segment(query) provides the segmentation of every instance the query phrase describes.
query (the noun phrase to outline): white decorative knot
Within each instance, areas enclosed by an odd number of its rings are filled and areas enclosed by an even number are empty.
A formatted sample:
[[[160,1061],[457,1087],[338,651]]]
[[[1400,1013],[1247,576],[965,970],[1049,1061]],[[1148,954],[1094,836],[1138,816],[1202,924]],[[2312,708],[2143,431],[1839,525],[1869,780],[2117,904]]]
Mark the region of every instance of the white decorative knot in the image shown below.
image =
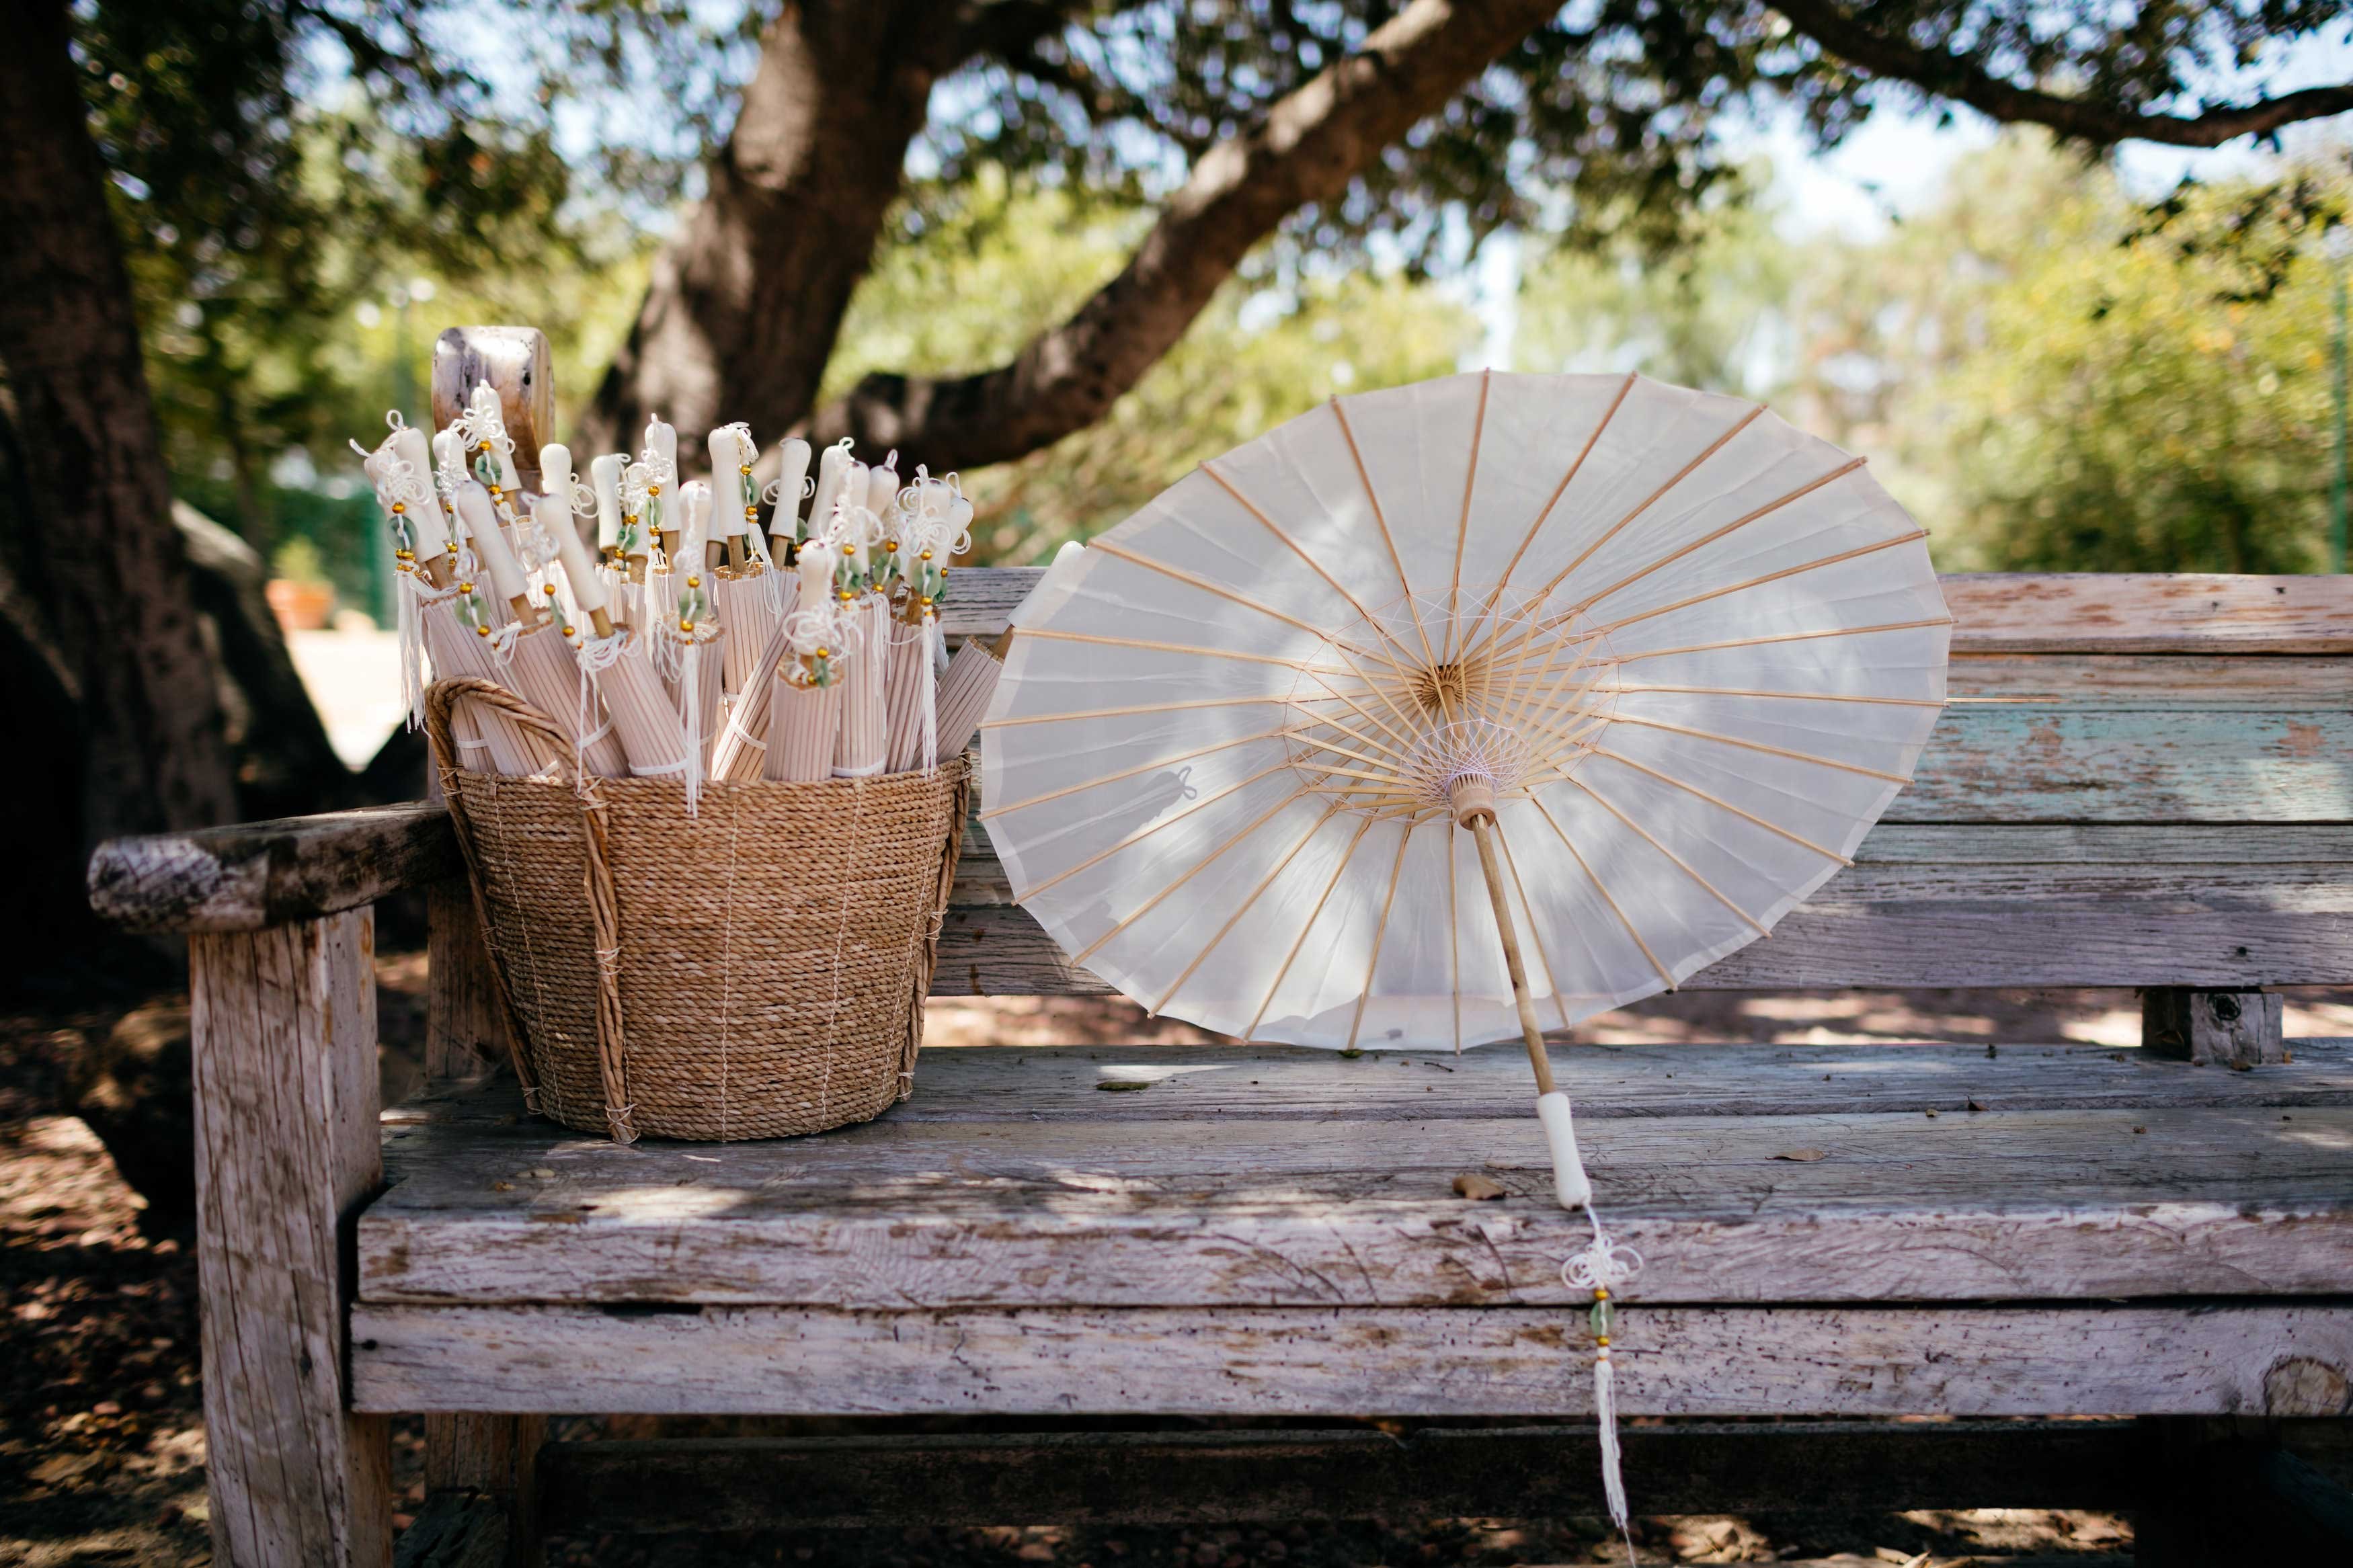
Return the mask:
[[[1576,1291],[1612,1290],[1640,1276],[1645,1263],[1638,1250],[1612,1240],[1597,1226],[1592,1241],[1586,1247],[1565,1261],[1559,1272],[1565,1285]]]

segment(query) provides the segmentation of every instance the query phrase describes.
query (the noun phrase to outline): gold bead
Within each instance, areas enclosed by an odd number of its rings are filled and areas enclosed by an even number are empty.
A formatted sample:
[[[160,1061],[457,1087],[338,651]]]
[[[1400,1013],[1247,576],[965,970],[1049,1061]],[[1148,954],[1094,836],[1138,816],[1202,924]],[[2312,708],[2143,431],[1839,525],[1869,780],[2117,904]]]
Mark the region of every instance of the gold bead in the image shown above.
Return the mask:
[[[657,483],[649,483],[648,487],[648,495],[656,496],[661,494],[661,487]]]
[[[927,550],[921,552],[919,559],[925,562],[930,562],[933,558],[933,552]]]
[[[829,651],[827,647],[820,646],[815,651],[816,658],[829,658]]]
[[[900,547],[897,541],[887,541],[884,546],[886,552],[896,552]]]
[[[396,550],[396,558],[404,562],[409,562],[415,559],[413,552],[405,549]]]
[[[753,467],[749,463],[739,466],[739,476],[749,478],[753,472]]]
[[[494,501],[503,498],[503,491],[501,486],[494,483],[487,486],[488,493]]]
[[[471,595],[474,591],[475,584],[470,581],[458,584],[460,593]]]
[[[396,515],[404,515],[406,510],[406,502],[395,501],[392,505],[390,510]]]
[[[486,438],[480,442],[477,450],[486,454],[491,450],[491,442]]]
[[[491,636],[491,629],[485,626],[479,626],[475,628],[478,636],[486,638]]]
[[[744,515],[747,521],[756,521],[757,514],[756,506],[753,504],[747,504],[744,509]]]
[[[855,553],[855,546],[849,542],[844,542],[841,547],[842,552],[847,555]]]
[[[1605,1335],[1597,1336],[1597,1345],[1603,1348],[1608,1347],[1610,1342],[1609,1336]]]
[[[933,603],[932,599],[928,596],[919,596],[919,603],[922,607],[927,608],[931,606]]]
[[[693,629],[693,624],[691,620],[682,616],[679,624],[679,629],[684,633],[691,633]]]
[[[1594,1295],[1597,1300],[1606,1300],[1609,1294],[1605,1287],[1595,1287]]]
[[[690,588],[699,588],[700,584],[699,575],[690,575],[686,585]]]
[[[850,603],[855,595],[846,589],[840,592],[839,596],[841,603]]]
[[[543,595],[552,599],[556,595],[557,590],[554,584],[551,584],[543,585]]]

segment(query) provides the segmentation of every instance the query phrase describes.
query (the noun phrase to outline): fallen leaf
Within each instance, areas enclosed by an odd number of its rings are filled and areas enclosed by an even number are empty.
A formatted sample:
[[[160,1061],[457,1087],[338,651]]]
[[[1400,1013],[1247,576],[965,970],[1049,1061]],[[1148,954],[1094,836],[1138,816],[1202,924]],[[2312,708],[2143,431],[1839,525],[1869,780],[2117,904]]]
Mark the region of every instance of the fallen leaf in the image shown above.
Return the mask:
[[[1151,1082],[1145,1080],[1100,1079],[1095,1086],[1098,1090],[1113,1092],[1140,1091],[1151,1087]]]
[[[1826,1152],[1820,1149],[1803,1148],[1776,1154],[1770,1158],[1774,1160],[1799,1163],[1811,1163],[1826,1159]]]
[[[1452,1189],[1457,1195],[1468,1199],[1482,1201],[1498,1200],[1505,1196],[1508,1189],[1486,1176],[1466,1173],[1456,1176],[1452,1183]]]

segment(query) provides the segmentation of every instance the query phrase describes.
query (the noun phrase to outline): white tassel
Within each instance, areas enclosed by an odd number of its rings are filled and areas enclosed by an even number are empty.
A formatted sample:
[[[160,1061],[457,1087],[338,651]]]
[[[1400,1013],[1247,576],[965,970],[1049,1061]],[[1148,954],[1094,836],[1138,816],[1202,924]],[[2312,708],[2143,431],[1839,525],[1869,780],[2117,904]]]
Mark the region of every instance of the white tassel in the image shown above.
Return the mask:
[[[923,627],[927,647],[922,664],[921,691],[918,698],[923,727],[921,756],[923,770],[927,774],[935,771],[938,763],[937,678],[944,651],[944,637],[935,617],[926,615]]]
[[[1614,1387],[1614,1376],[1610,1351],[1606,1345],[1598,1351],[1594,1369],[1595,1400],[1605,1499],[1610,1521],[1622,1535],[1630,1535],[1629,1508],[1622,1478],[1622,1466]],[[1630,1539],[1628,1545],[1631,1561]]]
[[[417,573],[406,570],[400,572],[396,588],[397,642],[404,700],[407,712],[406,728],[415,731],[424,723],[425,670],[422,612],[418,600],[420,590]]]
[[[696,816],[703,768],[702,709],[699,690],[702,647],[701,641],[690,641],[683,647],[680,680],[681,707],[686,731],[686,752],[684,775],[686,812],[691,816]]]

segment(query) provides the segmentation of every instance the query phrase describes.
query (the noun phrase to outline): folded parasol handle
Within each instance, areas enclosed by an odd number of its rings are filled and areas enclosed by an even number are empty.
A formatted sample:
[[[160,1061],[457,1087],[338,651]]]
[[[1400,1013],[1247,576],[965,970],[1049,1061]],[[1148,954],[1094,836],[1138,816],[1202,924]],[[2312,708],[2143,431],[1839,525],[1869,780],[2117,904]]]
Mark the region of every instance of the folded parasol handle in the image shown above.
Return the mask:
[[[1571,1103],[1566,1092],[1554,1090],[1539,1095],[1536,1110],[1547,1137],[1555,1171],[1556,1197],[1563,1207],[1573,1210],[1588,1205],[1592,1190],[1577,1148],[1573,1125]]]

